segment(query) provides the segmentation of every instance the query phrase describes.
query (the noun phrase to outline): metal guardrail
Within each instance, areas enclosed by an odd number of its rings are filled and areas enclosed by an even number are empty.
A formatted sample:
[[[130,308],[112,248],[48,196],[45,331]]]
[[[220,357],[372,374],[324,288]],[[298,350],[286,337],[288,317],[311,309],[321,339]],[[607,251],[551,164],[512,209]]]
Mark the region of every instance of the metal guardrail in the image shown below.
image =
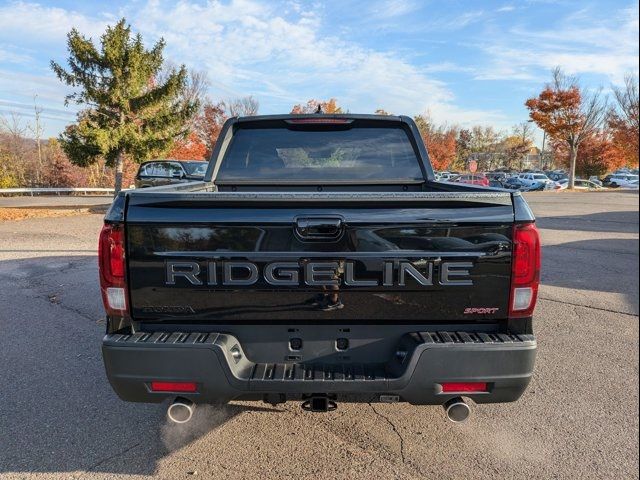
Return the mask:
[[[27,194],[31,196],[39,194],[52,194],[59,195],[63,193],[71,194],[76,193],[81,193],[85,195],[91,193],[110,194],[114,194],[114,189],[110,188],[6,188],[4,189],[0,189],[0,195],[7,194]]]

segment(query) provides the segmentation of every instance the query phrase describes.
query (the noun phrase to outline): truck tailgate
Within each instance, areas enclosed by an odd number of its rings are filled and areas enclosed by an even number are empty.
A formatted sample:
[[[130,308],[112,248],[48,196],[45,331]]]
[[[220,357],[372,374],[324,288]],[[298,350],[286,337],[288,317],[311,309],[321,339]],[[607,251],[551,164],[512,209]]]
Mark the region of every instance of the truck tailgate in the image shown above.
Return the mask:
[[[467,193],[449,192],[421,193],[301,193],[137,192],[128,199],[126,218],[128,281],[132,316],[135,320],[195,323],[238,322],[248,323],[349,321],[354,322],[460,322],[492,321],[507,318],[511,275],[511,242],[514,217],[512,198],[508,192]],[[328,310],[324,299],[337,300],[343,307]]]

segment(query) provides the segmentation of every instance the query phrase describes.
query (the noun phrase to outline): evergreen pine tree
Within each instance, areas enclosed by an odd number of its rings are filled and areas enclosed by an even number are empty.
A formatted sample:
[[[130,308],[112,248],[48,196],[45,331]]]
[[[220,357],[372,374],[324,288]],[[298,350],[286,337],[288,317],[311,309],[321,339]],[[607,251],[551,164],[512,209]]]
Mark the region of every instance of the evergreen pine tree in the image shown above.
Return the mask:
[[[153,157],[161,155],[170,149],[174,140],[186,136],[190,119],[198,109],[198,100],[184,100],[183,92],[187,82],[187,70],[183,65],[163,76],[162,83],[158,81],[163,62],[164,39],[160,39],[150,50],[145,49],[140,34],[133,35],[124,18],[113,27],[109,26],[101,37],[99,48],[90,39],[83,36],[74,28],[68,34],[68,70],[52,60],[51,67],[61,81],[74,88],[74,92],[66,97],[66,103],[72,102],[86,106],[77,116],[77,122],[68,126],[60,136],[61,145],[69,158],[75,165],[88,166],[103,157],[109,166],[115,167],[115,193],[121,190],[124,156],[138,163]]]

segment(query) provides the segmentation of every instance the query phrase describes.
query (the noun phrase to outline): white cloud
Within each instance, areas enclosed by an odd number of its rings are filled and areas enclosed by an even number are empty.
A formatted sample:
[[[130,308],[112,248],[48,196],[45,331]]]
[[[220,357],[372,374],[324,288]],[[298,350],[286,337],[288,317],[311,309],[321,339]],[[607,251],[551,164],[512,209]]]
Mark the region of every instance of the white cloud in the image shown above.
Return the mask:
[[[543,69],[547,72],[556,66],[561,66],[568,74],[598,74],[606,76],[614,83],[620,83],[628,71],[638,71],[638,10],[637,6],[608,14],[605,18],[596,17],[585,9],[575,12],[555,25],[553,29],[536,30],[520,27],[515,27],[509,30],[506,35],[496,36],[493,42],[479,45],[492,60],[475,78],[484,80],[507,79],[532,79],[539,75],[539,69]]]
[[[111,16],[100,19],[90,18],[80,13],[55,7],[47,7],[36,3],[18,2],[12,2],[0,7],[0,36],[7,38],[19,38],[24,42],[30,43],[37,40],[50,40],[58,42],[74,27],[84,34],[96,38],[102,33],[109,20],[113,20]]]
[[[441,121],[466,123],[481,119],[484,124],[501,118],[498,112],[467,111],[456,105],[453,95],[447,85],[431,77],[432,72],[456,68],[453,64],[419,68],[394,51],[381,51],[363,47],[335,33],[329,36],[320,34],[324,19],[321,11],[305,3],[289,2],[285,5],[247,0],[232,0],[229,4],[214,0],[203,3],[181,0],[176,3],[148,0],[120,11],[144,37],[148,45],[162,37],[167,41],[166,57],[190,67],[208,71],[212,81],[214,98],[254,94],[273,111],[287,111],[294,104],[313,98],[337,97],[341,105],[353,112],[371,112],[379,107],[398,114],[416,114],[428,109]],[[67,32],[74,26],[83,34],[96,38],[113,19],[108,15],[87,16],[74,11],[20,2],[0,7],[0,37],[28,36],[34,41],[57,43],[58,61],[64,59],[62,46]],[[45,80],[0,78],[0,89],[9,88],[13,91],[21,87],[42,93],[42,98],[57,97],[62,105],[64,87],[59,84],[54,88],[49,83],[52,77],[47,76]],[[476,21],[482,16],[482,12],[469,12],[446,20],[438,27],[456,30]],[[410,13],[419,4],[408,0],[394,0],[393,14],[402,15]]]
[[[476,11],[469,11],[462,14],[449,17],[443,17],[432,22],[430,24],[427,28],[431,30],[446,30],[453,31],[462,29],[470,25],[481,21],[485,17],[485,12],[481,10]]]
[[[25,64],[33,61],[33,57],[29,55],[24,53],[20,53],[20,49],[13,46],[5,47],[7,46],[0,45],[0,62],[3,62],[17,64]]]
[[[507,128],[513,124],[513,120],[499,110],[490,110],[468,109],[451,104],[433,104],[427,106],[424,111],[428,111],[431,117],[438,123],[446,123],[450,125],[471,126],[476,125],[493,126],[499,129]]]
[[[31,118],[35,117],[34,104],[32,104],[0,100],[0,112],[11,115],[16,115],[21,118],[24,117],[26,122]],[[61,121],[68,123],[75,121],[75,115],[71,112],[55,108],[44,107],[37,103],[37,106],[41,119],[45,119]]]
[[[0,70],[0,114],[16,114],[24,118],[24,122],[30,121],[34,115],[34,102],[42,111],[41,117],[48,121],[44,121],[45,137],[55,137],[65,126],[75,120],[75,113],[79,108],[76,106],[63,107],[65,95],[70,92],[67,87],[62,84],[52,75],[39,75],[16,72],[8,70]]]
[[[461,65],[448,61],[432,63],[420,69],[422,72],[427,73],[454,72],[460,72],[469,73],[475,71],[474,67]]]
[[[467,112],[456,106],[454,96],[444,83],[429,76],[431,72],[464,69],[451,64],[421,68],[404,59],[395,52],[383,52],[365,48],[336,36],[322,36],[318,33],[322,20],[318,12],[307,9],[306,15],[290,19],[280,15],[277,8],[245,0],[236,0],[223,7],[217,1],[199,5],[183,1],[172,7],[156,2],[150,2],[137,13],[133,23],[146,35],[164,36],[169,47],[168,54],[193,66],[205,67],[223,92],[232,90],[261,97],[270,97],[274,103],[290,108],[291,104],[305,101],[309,98],[338,97],[340,103],[352,112],[368,112],[380,107],[395,113],[416,114],[428,108],[444,120],[467,123],[468,118],[483,118],[483,124],[499,117],[496,112]],[[471,12],[448,22],[448,28],[458,27],[478,19],[482,12]],[[415,2],[399,1],[394,3],[395,13],[406,13],[416,6]]]
[[[52,73],[48,75],[41,75],[10,71],[11,70],[0,70],[0,92],[5,96],[11,95],[11,96],[31,99],[36,93],[41,101],[46,101],[57,102],[58,106],[62,105],[65,95],[69,93],[69,89],[59,81]]]
[[[363,13],[369,20],[378,19],[388,19],[403,16],[416,11],[421,7],[420,3],[413,0],[379,0],[375,2],[368,2],[367,9],[370,13]]]

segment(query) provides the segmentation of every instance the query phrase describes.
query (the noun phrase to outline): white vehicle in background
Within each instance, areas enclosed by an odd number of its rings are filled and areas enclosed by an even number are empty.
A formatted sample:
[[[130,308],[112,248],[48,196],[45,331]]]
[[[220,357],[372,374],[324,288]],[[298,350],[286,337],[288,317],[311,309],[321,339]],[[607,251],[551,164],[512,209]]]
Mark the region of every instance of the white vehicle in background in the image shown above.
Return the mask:
[[[556,182],[548,178],[547,175],[540,173],[521,173],[518,177],[526,187],[532,187],[540,183],[545,183],[545,190],[550,189],[556,189]]]
[[[448,172],[441,172],[439,177],[437,180],[439,181],[452,182],[456,180],[456,179],[461,175]]]
[[[598,182],[592,180],[578,179],[574,179],[574,189],[579,190],[601,190],[605,188]],[[559,187],[558,190],[563,190],[568,188],[568,179],[565,178],[555,182]]]
[[[603,185],[603,183],[598,176],[590,176],[588,180],[593,182],[598,185],[602,187]]]
[[[458,174],[451,173],[446,181],[451,182],[456,182],[461,176],[462,175]]]
[[[578,179],[577,178],[574,182],[574,188],[577,190],[603,190],[603,187],[594,182],[590,180]]]
[[[637,189],[639,177],[638,175],[628,174],[615,174],[610,177],[609,184],[612,188],[620,187],[625,188],[629,187],[633,188],[634,183]]]

